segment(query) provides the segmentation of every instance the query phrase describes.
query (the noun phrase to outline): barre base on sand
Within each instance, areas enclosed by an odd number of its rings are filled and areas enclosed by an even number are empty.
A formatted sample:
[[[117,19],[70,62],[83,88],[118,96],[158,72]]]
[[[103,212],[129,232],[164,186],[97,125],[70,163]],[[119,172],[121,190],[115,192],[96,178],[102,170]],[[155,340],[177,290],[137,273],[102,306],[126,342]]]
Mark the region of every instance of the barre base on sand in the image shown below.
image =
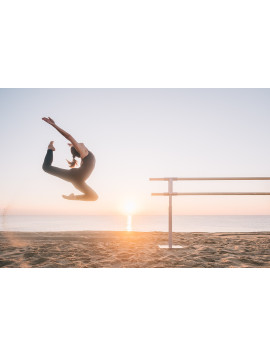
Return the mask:
[[[171,247],[168,245],[158,245],[159,248],[166,249],[179,249],[184,248],[183,246],[179,245],[172,245]]]

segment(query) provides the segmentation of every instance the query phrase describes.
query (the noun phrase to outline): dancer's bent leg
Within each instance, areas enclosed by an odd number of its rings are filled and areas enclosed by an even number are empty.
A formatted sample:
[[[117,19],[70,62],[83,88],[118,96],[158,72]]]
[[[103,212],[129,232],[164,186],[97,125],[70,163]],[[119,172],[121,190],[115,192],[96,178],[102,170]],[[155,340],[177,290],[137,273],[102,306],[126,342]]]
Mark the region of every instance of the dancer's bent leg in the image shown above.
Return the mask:
[[[62,169],[57,167],[52,166],[53,158],[53,150],[50,149],[49,148],[45,157],[44,162],[42,167],[45,172],[49,174],[53,175],[66,181],[67,181],[71,182],[73,178],[73,175],[71,170]]]
[[[74,187],[85,194],[81,195],[76,195],[72,194],[69,196],[62,196],[66,199],[71,200],[90,201],[95,201],[99,198],[98,197],[97,193],[84,182],[75,183],[73,182]]]

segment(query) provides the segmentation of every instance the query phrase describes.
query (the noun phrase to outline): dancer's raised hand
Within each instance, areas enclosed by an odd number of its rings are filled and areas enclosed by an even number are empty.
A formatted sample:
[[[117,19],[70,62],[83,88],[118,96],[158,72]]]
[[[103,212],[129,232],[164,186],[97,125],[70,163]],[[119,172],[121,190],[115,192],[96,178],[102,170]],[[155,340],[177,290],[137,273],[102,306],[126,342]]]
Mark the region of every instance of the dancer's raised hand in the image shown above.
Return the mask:
[[[52,126],[53,127],[69,141],[70,141],[69,145],[74,147],[80,155],[80,156],[82,159],[88,154],[88,150],[84,147],[84,149],[81,144],[80,144],[67,132],[62,129],[57,125],[55,123],[50,117],[43,117],[42,120],[46,122]]]
[[[53,121],[49,116],[48,118],[44,117],[41,119],[51,125],[55,125],[54,119]]]

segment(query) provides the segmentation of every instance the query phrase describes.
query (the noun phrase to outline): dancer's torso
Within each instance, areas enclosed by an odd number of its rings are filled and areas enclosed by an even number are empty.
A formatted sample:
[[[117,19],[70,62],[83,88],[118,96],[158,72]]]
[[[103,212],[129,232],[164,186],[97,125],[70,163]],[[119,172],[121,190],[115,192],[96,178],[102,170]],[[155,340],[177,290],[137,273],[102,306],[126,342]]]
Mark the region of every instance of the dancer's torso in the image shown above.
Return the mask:
[[[79,151],[81,158],[83,159],[87,156],[89,151],[88,150],[84,144],[83,143],[79,143],[78,145],[80,150]]]
[[[92,172],[95,166],[95,161],[96,163],[95,157],[91,151],[87,150],[87,155],[83,158],[81,160],[81,165],[79,168],[75,168],[76,172],[77,170],[78,177],[84,180],[88,178]]]

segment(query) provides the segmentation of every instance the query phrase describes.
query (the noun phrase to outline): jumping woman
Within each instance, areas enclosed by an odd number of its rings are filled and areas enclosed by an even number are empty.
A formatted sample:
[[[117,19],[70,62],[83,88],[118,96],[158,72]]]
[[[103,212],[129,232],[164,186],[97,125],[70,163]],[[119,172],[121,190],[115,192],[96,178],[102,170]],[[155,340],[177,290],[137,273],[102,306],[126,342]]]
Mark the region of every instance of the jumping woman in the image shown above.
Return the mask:
[[[54,141],[51,141],[48,147],[47,153],[45,157],[44,162],[42,167],[45,172],[72,183],[74,187],[85,194],[79,195],[70,194],[69,196],[63,195],[63,198],[70,200],[95,201],[99,198],[95,191],[88,186],[85,182],[89,177],[93,170],[95,166],[95,158],[93,154],[87,149],[83,143],[78,143],[72,136],[56,125],[54,121],[49,117],[47,118],[45,117],[41,119],[46,122],[55,128],[59,132],[68,140],[70,141],[69,145],[71,148],[71,153],[73,157],[73,162],[68,161],[70,167],[71,168],[67,170],[52,166],[53,158],[53,152],[55,149],[53,145]],[[79,168],[74,168],[77,164],[75,157],[81,158],[81,163]]]

